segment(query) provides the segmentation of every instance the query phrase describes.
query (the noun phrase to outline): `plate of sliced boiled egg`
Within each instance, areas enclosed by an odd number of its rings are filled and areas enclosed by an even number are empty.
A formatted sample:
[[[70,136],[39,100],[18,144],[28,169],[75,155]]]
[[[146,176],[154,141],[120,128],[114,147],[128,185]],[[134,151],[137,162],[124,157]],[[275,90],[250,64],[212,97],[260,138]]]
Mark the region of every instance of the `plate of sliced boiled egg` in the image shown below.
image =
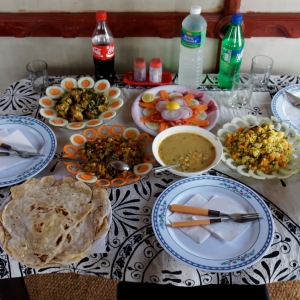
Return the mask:
[[[104,187],[117,187],[133,183],[138,181],[152,171],[153,165],[156,161],[152,152],[152,140],[148,134],[133,127],[125,128],[121,125],[116,124],[111,126],[104,125],[96,127],[92,127],[86,128],[82,131],[72,134],[69,139],[69,143],[64,146],[64,157],[82,160],[87,160],[87,163],[77,162],[64,162],[66,166],[66,170],[78,180],[86,183],[93,184]],[[121,160],[128,164],[131,169],[123,171],[116,170],[108,165],[111,160]],[[119,157],[115,157],[112,153],[118,153]],[[105,151],[100,149],[107,147]]]
[[[59,86],[54,85],[46,88],[46,96],[39,98],[40,114],[53,126],[66,128],[72,130],[79,130],[85,128],[96,127],[106,123],[115,117],[120,109],[124,104],[124,100],[120,98],[121,92],[119,88],[110,86],[109,80],[102,79],[95,82],[92,77],[84,76],[76,80],[75,78],[69,77],[63,78]]]

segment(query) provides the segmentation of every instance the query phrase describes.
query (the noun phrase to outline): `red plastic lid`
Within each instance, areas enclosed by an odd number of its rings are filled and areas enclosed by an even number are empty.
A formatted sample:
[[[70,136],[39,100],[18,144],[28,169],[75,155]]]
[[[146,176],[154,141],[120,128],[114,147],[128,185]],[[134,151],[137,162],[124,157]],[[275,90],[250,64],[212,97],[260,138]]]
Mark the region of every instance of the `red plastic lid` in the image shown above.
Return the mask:
[[[143,58],[136,58],[134,62],[134,66],[137,68],[144,68],[145,66],[145,59]]]
[[[161,68],[162,66],[162,61],[158,58],[153,58],[150,63],[150,66],[153,68]]]
[[[106,12],[104,11],[97,11],[96,14],[96,19],[99,20],[106,20],[107,18]]]

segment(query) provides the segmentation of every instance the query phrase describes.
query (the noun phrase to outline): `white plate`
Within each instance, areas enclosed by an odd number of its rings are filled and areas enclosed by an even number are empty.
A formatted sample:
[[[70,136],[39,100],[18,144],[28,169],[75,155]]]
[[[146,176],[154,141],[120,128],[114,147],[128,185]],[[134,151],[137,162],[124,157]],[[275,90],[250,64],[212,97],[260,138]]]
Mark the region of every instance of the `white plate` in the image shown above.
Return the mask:
[[[7,129],[9,134],[19,129],[38,152],[45,155],[44,157],[31,158],[27,161],[19,165],[0,171],[0,187],[9,186],[23,181],[34,176],[43,170],[47,166],[54,156],[57,145],[56,137],[51,128],[39,120],[33,118],[21,116],[0,117],[0,129]]]
[[[212,272],[232,272],[246,268],[259,261],[266,253],[270,247],[273,239],[274,227],[272,216],[267,206],[261,198],[252,190],[246,186],[238,182],[231,179],[215,176],[197,176],[183,179],[173,184],[163,191],[155,203],[152,213],[152,224],[155,235],[159,242],[168,253],[176,259],[193,267]],[[165,226],[171,222],[168,219],[171,213],[167,206],[177,203],[177,204],[183,204],[196,194],[199,194],[208,200],[212,197],[216,195],[229,199],[239,205],[246,211],[256,211],[263,219],[252,223],[244,232],[231,242],[227,242],[212,235],[201,244],[197,243],[179,229]]]
[[[221,160],[226,165],[233,170],[244,176],[262,180],[265,179],[282,179],[287,178],[300,171],[300,150],[298,150],[300,145],[300,136],[297,131],[288,125],[287,123],[281,122],[276,118],[272,116],[271,118],[263,117],[258,118],[252,115],[247,115],[240,118],[236,117],[229,123],[224,124],[222,128],[218,130],[217,135],[223,146],[223,154]],[[236,132],[239,127],[262,124],[266,122],[274,125],[274,129],[278,131],[282,131],[287,138],[287,140],[291,145],[292,155],[289,157],[290,161],[285,168],[281,168],[277,171],[274,171],[270,174],[264,174],[263,172],[250,170],[244,165],[239,165],[235,163],[228,151],[225,144],[227,134]]]
[[[200,93],[203,94],[202,101],[200,104],[204,104],[208,105],[212,104],[215,110],[212,111],[208,108],[208,113],[207,120],[211,121],[208,126],[203,128],[207,130],[211,130],[217,122],[219,117],[219,109],[216,103],[209,95],[202,91],[195,88],[189,86],[171,85],[164,86],[160,86],[152,88],[147,90],[143,93],[151,93],[157,95],[160,90],[165,90],[169,93],[177,92],[180,93],[191,93],[196,95]],[[143,116],[142,112],[143,108],[139,106],[142,95],[141,93],[135,100],[132,106],[131,112],[133,119],[138,126],[144,131],[151,135],[155,136],[159,133],[155,130],[149,129],[146,125],[138,120]]]
[[[283,122],[289,123],[291,127],[298,131],[300,134],[300,108],[297,108],[290,103],[285,97],[285,91],[287,91],[293,94],[298,97],[300,97],[300,84],[295,84],[297,85],[292,85],[282,89],[278,92],[275,95],[272,100],[271,104],[271,108],[274,115],[278,119]]]

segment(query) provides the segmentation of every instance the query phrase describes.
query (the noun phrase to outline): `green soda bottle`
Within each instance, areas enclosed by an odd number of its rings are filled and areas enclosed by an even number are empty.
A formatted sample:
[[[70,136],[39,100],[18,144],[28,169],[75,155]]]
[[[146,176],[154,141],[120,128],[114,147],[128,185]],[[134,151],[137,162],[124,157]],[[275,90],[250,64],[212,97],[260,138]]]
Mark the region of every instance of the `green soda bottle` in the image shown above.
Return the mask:
[[[232,88],[232,81],[234,75],[240,72],[240,66],[241,66],[244,47],[244,37],[242,31],[241,25],[242,21],[242,14],[233,14],[231,18],[231,23],[222,41],[221,47],[220,62],[220,67],[218,77],[218,83],[219,87],[230,89]]]

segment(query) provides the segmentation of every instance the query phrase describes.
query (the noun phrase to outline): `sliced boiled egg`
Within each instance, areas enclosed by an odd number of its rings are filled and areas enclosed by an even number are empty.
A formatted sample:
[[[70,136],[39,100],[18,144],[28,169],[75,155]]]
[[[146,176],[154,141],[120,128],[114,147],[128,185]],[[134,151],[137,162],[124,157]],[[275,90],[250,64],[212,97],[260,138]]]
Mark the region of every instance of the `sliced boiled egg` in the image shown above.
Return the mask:
[[[108,97],[110,98],[108,99],[114,99],[119,97],[120,95],[120,89],[116,87],[111,87],[104,92],[104,94]]]
[[[102,120],[98,119],[92,119],[85,122],[86,127],[93,127],[100,126],[103,122]]]
[[[51,86],[46,89],[46,95],[51,98],[53,99],[57,99],[59,98],[63,95],[64,91],[61,87],[55,86]]]
[[[93,88],[94,86],[94,82],[93,78],[89,77],[83,77],[78,80],[78,87],[81,88]]]
[[[131,127],[133,128],[126,128],[123,133],[123,137],[126,139],[137,139],[137,138],[140,134],[139,130],[135,128]]]
[[[115,118],[116,112],[114,111],[106,111],[102,113],[101,113],[99,117],[99,119],[104,120],[109,120],[113,118],[114,116]]]
[[[195,106],[200,104],[198,100],[194,99],[193,99],[189,101],[189,106]]]
[[[73,78],[64,78],[61,82],[61,88],[66,91],[70,91],[72,89],[77,88],[77,81]]]
[[[69,129],[73,130],[77,130],[81,129],[85,127],[85,122],[72,122],[70,123],[69,123],[65,126]]]
[[[98,178],[94,175],[93,175],[89,173],[81,172],[77,174],[76,175],[76,179],[83,182],[88,183],[94,183],[96,182]]]
[[[49,123],[54,126],[61,127],[66,126],[64,125],[68,124],[68,121],[65,119],[59,117],[55,117],[50,119],[49,118]]]
[[[159,129],[159,124],[154,122],[148,122],[144,123],[146,127],[148,127],[150,129],[154,130],[154,131]]]
[[[94,89],[97,93],[101,93],[106,91],[110,88],[110,84],[108,80],[104,79],[100,79],[102,80],[99,80],[95,83],[94,88]]]
[[[55,106],[56,102],[51,98],[47,96],[43,97],[41,97],[39,101],[39,103],[42,107],[47,108],[51,108]]]
[[[135,165],[133,168],[133,172],[138,175],[144,175],[148,173],[152,170],[153,166],[152,164],[148,163],[140,163],[142,164]]]
[[[115,98],[117,99],[113,99],[109,100],[108,105],[108,110],[116,110],[123,106],[124,102],[121,98]]]
[[[171,100],[174,98],[178,97],[182,97],[183,95],[181,93],[173,92],[174,93],[170,93],[169,96]]]
[[[87,140],[86,139],[83,135],[79,134],[73,134],[72,136],[71,134],[70,140],[73,145],[77,147],[83,147]]]
[[[43,117],[51,119],[49,118],[53,118],[57,116],[57,114],[56,110],[55,110],[51,108],[41,108],[40,111],[40,113]]]

